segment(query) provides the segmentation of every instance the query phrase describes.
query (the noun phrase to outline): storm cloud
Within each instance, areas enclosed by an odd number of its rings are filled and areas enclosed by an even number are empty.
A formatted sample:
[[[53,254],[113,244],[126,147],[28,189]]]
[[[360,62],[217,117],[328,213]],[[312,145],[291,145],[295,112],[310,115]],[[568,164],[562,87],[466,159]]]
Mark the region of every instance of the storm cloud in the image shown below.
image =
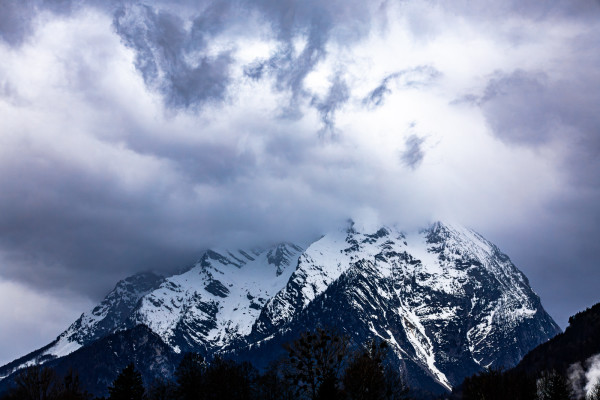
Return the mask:
[[[593,1],[520,2],[354,1],[282,0],[148,1],[0,1],[0,260],[0,299],[6,304],[20,294],[27,319],[8,313],[0,342],[19,344],[0,350],[0,364],[50,341],[64,326],[40,303],[54,304],[66,324],[105,294],[117,280],[145,269],[169,274],[192,263],[206,247],[261,247],[284,239],[304,245],[350,218],[365,218],[410,229],[438,219],[450,219],[474,228],[504,249],[529,278],[549,312],[564,326],[569,315],[597,301],[600,183],[600,118],[596,108],[600,101],[600,22],[600,5]],[[18,325],[26,332],[36,317],[42,327],[37,335],[16,335]]]
[[[227,7],[220,5],[210,7],[199,16],[194,19],[189,30],[184,29],[184,21],[179,17],[164,11],[158,11],[147,5],[127,5],[119,8],[115,13],[114,26],[126,45],[134,50],[136,54],[135,65],[142,75],[147,85],[161,92],[168,106],[177,107],[187,107],[201,105],[204,101],[223,101],[229,81],[229,67],[232,61],[230,54],[230,50],[226,49],[213,56],[206,54],[207,43],[223,26],[222,15],[227,12]]]

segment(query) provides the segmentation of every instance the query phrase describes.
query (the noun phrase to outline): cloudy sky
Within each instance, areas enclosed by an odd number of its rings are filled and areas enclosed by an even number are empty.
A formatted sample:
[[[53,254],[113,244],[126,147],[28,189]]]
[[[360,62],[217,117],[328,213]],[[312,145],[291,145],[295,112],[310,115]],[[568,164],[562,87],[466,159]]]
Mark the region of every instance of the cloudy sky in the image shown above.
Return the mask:
[[[600,3],[596,0],[417,1],[407,0],[190,0],[137,2],[133,0],[0,0],[0,365],[49,342],[111,289],[117,280],[141,270],[173,271],[191,263],[205,247],[256,246],[284,240],[306,243],[351,218],[414,228],[438,219],[457,221],[478,231],[505,251],[528,277],[549,313],[564,327],[568,316],[600,300],[600,157]]]

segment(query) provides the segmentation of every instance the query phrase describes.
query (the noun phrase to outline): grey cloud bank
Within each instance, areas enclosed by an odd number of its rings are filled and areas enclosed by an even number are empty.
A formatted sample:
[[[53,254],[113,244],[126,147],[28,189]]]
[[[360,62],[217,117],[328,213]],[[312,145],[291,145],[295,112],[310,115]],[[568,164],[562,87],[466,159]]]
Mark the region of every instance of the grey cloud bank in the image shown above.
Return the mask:
[[[16,344],[0,347],[0,364],[51,340],[62,329],[54,312],[35,304],[54,304],[67,323],[104,295],[118,279],[142,270],[171,272],[193,262],[204,248],[256,246],[284,240],[306,243],[350,217],[362,216],[411,228],[441,218],[468,224],[499,245],[530,278],[548,311],[564,326],[569,315],[597,301],[599,223],[600,78],[599,74],[600,3],[592,1],[522,2],[484,2],[476,8],[470,2],[256,1],[96,2],[0,1],[0,240],[0,302],[19,300],[26,306],[22,314],[3,313],[0,342]],[[38,320],[40,334],[17,334],[26,331]]]

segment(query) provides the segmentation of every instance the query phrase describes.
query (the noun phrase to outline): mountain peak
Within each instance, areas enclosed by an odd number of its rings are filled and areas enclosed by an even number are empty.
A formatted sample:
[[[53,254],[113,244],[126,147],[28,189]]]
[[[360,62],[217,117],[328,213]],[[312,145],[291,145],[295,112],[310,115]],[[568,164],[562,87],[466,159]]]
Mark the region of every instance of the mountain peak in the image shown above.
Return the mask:
[[[176,352],[193,351],[209,356],[222,352],[243,359],[268,362],[281,354],[281,344],[302,332],[321,326],[330,326],[349,336],[355,344],[378,338],[387,342],[395,365],[404,371],[411,385],[434,391],[447,391],[464,378],[485,368],[515,365],[527,351],[558,333],[559,328],[544,310],[525,277],[499,249],[476,232],[458,225],[438,221],[421,230],[404,231],[394,226],[358,225],[349,220],[348,225],[323,236],[304,249],[291,243],[284,242],[263,250],[241,250],[215,249],[206,251],[195,265],[188,270],[164,278],[154,274],[139,274],[121,281],[97,307],[80,318],[52,344],[23,362],[42,362],[42,357],[61,357],[114,331],[145,324]]]

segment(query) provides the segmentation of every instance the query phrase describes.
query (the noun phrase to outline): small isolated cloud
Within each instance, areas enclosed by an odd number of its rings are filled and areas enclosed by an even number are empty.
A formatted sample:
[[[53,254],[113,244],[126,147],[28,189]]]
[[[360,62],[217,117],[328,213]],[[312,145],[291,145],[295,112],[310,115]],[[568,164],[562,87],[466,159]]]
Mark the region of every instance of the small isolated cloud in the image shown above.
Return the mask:
[[[391,85],[394,84],[398,89],[406,88],[424,86],[429,84],[441,75],[439,71],[431,66],[425,65],[404,70],[387,75],[376,88],[371,91],[368,95],[363,98],[362,104],[370,108],[375,108],[383,105],[385,99],[392,91]]]
[[[405,150],[402,152],[400,157],[403,164],[410,168],[414,170],[420,165],[425,155],[421,145],[424,143],[425,139],[413,134],[408,137],[405,141]]]

